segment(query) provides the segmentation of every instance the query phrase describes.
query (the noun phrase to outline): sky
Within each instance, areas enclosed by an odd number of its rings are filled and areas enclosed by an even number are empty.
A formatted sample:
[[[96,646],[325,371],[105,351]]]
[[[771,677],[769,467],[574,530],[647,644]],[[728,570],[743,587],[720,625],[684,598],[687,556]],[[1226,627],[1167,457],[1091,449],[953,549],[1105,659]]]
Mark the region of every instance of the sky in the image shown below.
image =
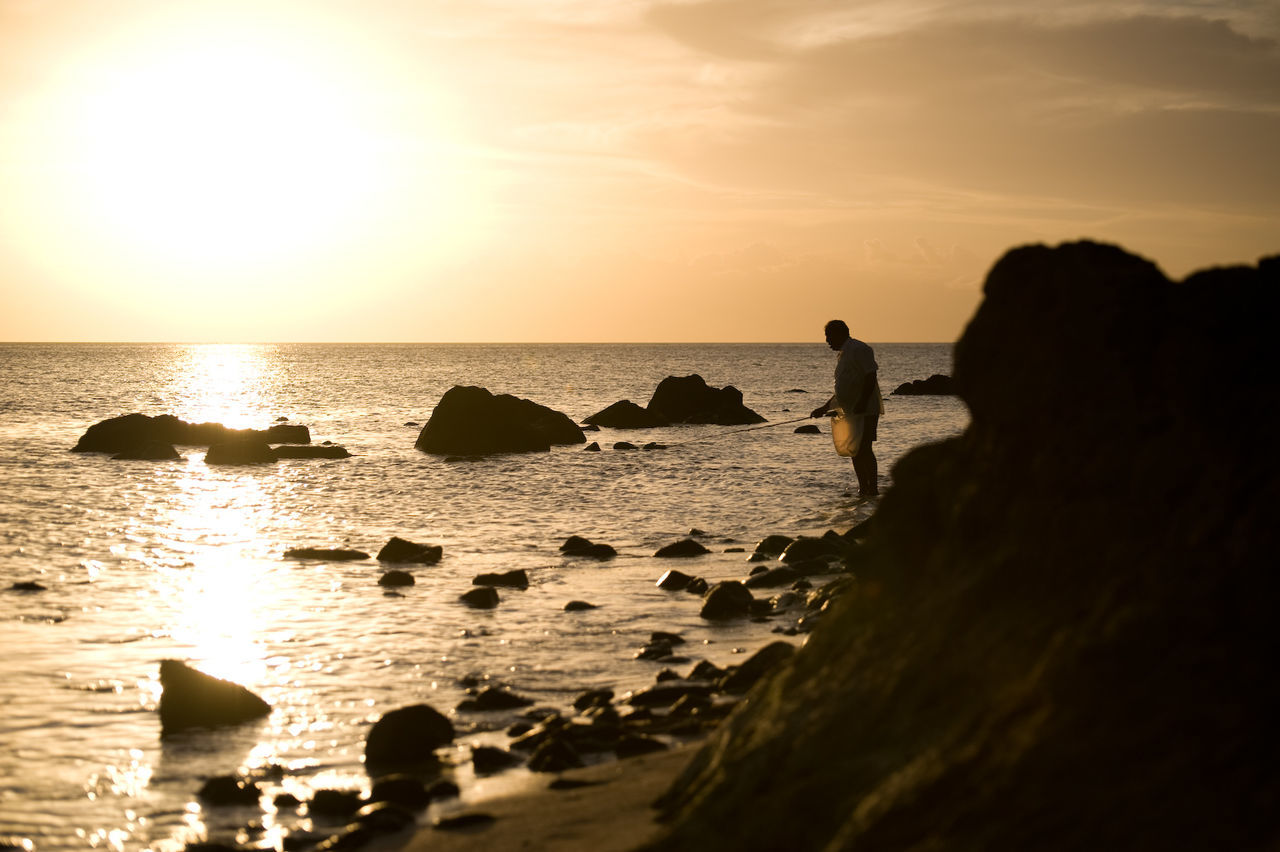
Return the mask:
[[[983,275],[1009,247],[1089,238],[1118,244],[1155,262],[1172,277],[1280,252],[1280,5],[1271,0],[1073,2],[1069,0],[716,0],[684,2],[625,0],[191,0],[0,0],[0,341],[761,342],[822,340],[822,323],[839,316],[865,341],[954,341],[979,303]]]

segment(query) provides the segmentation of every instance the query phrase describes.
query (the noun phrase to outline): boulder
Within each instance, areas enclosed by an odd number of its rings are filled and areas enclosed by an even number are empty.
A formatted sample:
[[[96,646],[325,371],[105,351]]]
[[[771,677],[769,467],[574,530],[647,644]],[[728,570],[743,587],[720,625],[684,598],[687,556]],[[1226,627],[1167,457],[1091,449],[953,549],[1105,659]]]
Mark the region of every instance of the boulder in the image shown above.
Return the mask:
[[[935,374],[926,379],[913,381],[900,384],[893,392],[894,395],[954,395],[956,392],[954,383],[951,377],[940,374]]]
[[[668,426],[669,422],[629,400],[621,400],[586,418],[582,423],[603,427],[623,429],[650,428]]]
[[[472,583],[478,586],[494,586],[521,589],[527,589],[530,583],[525,569],[514,569],[509,571],[500,573],[487,573],[474,576]]]
[[[470,607],[482,609],[491,609],[497,607],[500,601],[499,595],[495,589],[489,586],[479,586],[461,595],[459,599]]]
[[[1280,397],[1271,392],[1280,364],[1274,331],[1280,312],[1280,258],[1194,274],[1171,283],[1155,264],[1111,246],[1075,242],[1054,248],[1030,245],[1007,253],[987,275],[982,303],[955,346],[954,382],[971,415],[964,434],[910,450],[899,461],[865,538],[866,554],[848,591],[828,606],[806,644],[724,722],[657,804],[665,832],[642,848],[675,852],[709,849],[1255,849],[1275,847],[1280,778],[1275,769],[1274,727],[1280,692],[1272,673],[1280,637],[1274,555],[1280,547],[1280,456],[1269,450],[1280,422]]]
[[[834,559],[840,555],[834,544],[825,538],[818,537],[802,536],[786,546],[781,555],[782,561],[790,563],[805,561],[813,559]]]
[[[594,543],[587,539],[575,535],[568,538],[560,547],[560,551],[567,556],[595,558],[600,561],[605,561],[616,557],[618,551],[610,545],[601,543]]]
[[[426,787],[420,779],[409,774],[392,773],[378,778],[373,782],[369,797],[370,802],[389,802],[411,810],[423,810],[428,806],[432,798]]]
[[[633,443],[625,441],[621,441],[613,444],[612,448],[616,451],[627,451],[640,449],[637,445]]]
[[[531,699],[521,696],[499,687],[485,687],[472,698],[465,699],[458,705],[457,710],[465,712],[485,712],[499,710],[507,710],[530,706],[536,703]]]
[[[724,692],[735,695],[742,695],[752,688],[763,676],[779,668],[796,653],[795,645],[784,641],[775,641],[762,648],[720,680],[717,687]]]
[[[646,407],[649,414],[672,423],[701,423],[725,425],[744,425],[767,422],[765,418],[745,406],[741,392],[732,386],[717,388],[709,386],[701,376],[694,374],[683,377],[667,377],[660,382]]]
[[[821,434],[821,429],[815,424],[807,424],[797,427],[794,431],[795,434]]]
[[[442,557],[443,549],[441,545],[416,543],[397,537],[392,537],[381,549],[378,553],[376,559],[383,562],[420,564],[433,564],[439,562]]]
[[[673,569],[667,571],[657,580],[656,585],[660,588],[670,591],[681,591],[685,589],[693,578],[689,575]]]
[[[236,724],[257,719],[270,714],[271,708],[269,704],[244,686],[203,673],[178,660],[166,659],[159,662],[159,677],[162,691],[158,706],[162,735],[195,727],[211,727]]]
[[[655,552],[654,556],[664,558],[688,558],[700,556],[712,552],[707,548],[691,538],[687,538],[664,546]]]
[[[395,709],[386,713],[372,726],[366,740],[365,753],[367,764],[381,766],[404,766],[434,762],[435,750],[452,742],[455,734],[449,719],[426,704],[416,704]]]
[[[759,542],[757,544],[754,550],[756,554],[778,555],[782,554],[786,549],[795,539],[789,536],[775,534],[767,536]]]
[[[700,617],[711,620],[724,620],[749,616],[754,599],[750,591],[743,583],[736,581],[722,581],[715,584],[706,594]]]
[[[225,775],[208,778],[201,786],[196,796],[207,805],[232,807],[241,806],[258,806],[262,792],[259,786],[251,780],[236,776]]]
[[[591,452],[601,452],[601,448],[598,442],[593,441],[585,447],[584,446],[584,451]]]
[[[495,396],[486,389],[478,387],[454,386],[444,394],[417,439],[415,447],[427,453],[450,455],[479,455],[547,451],[552,445],[586,443],[583,431],[564,414],[528,400],[505,394]]]
[[[521,763],[522,759],[518,756],[504,749],[491,746],[472,746],[471,755],[474,770],[477,775],[484,775],[491,774],[505,770]]]
[[[563,609],[567,612],[573,612],[584,611],[598,608],[598,606],[585,601],[577,600],[573,600],[566,603]]]
[[[767,569],[761,573],[750,576],[743,584],[748,588],[764,588],[790,585],[801,577],[801,573],[791,566],[780,566],[772,569]]]

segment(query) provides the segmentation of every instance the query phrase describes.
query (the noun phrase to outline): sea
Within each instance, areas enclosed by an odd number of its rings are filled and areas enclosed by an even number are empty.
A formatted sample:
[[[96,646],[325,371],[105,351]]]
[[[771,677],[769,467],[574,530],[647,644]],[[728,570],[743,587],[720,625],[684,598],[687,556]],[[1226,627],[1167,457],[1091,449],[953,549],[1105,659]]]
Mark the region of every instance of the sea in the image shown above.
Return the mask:
[[[368,790],[362,750],[370,725],[389,709],[425,702],[451,717],[459,735],[445,757],[462,796],[439,809],[466,807],[536,781],[525,769],[477,777],[468,760],[473,744],[505,745],[510,716],[456,712],[470,685],[501,685],[546,707],[565,709],[581,691],[609,687],[619,696],[652,683],[662,665],[635,657],[654,630],[679,633],[688,658],[730,666],[772,640],[804,641],[778,632],[795,619],[709,623],[700,618],[697,596],[660,590],[655,581],[671,567],[714,581],[747,577],[749,553],[764,535],[842,532],[874,513],[875,500],[859,500],[852,465],[834,453],[826,421],[801,421],[831,394],[835,352],[815,344],[399,344],[0,344],[0,845],[39,850],[178,850],[202,840],[281,850],[291,836],[325,830],[323,819],[273,801],[286,792],[305,802],[316,789]],[[705,425],[589,432],[600,453],[572,444],[541,453],[450,459],[415,450],[415,439],[442,395],[453,385],[476,385],[533,400],[580,420],[623,398],[645,405],[662,378],[694,374],[717,388],[732,384],[768,423],[753,428]],[[90,424],[132,412],[261,429],[286,419],[350,450],[351,458],[230,467],[205,465],[203,447],[180,447],[181,461],[122,461],[69,451]],[[874,343],[885,407],[876,446],[882,489],[893,488],[893,463],[913,447],[961,433],[969,415],[956,397],[893,396],[897,384],[951,371],[951,344]],[[158,661],[173,658],[249,687],[273,706],[264,722],[160,738]],[[292,546],[345,547],[374,554],[393,536],[444,547],[439,564],[411,567],[416,585],[389,591],[376,582],[386,568],[372,558],[347,563],[282,558]],[[206,777],[252,771],[265,779],[260,809],[206,807],[196,794]],[[496,609],[476,610],[459,602],[477,573],[527,570],[528,590],[502,589]],[[563,557],[558,547],[570,534],[613,545],[619,556],[609,561]],[[655,558],[657,548],[695,534],[712,552],[689,561]],[[664,443],[665,451],[617,451],[618,441]],[[566,613],[570,600],[585,600],[598,608]],[[819,423],[822,435],[795,433],[802,422]]]

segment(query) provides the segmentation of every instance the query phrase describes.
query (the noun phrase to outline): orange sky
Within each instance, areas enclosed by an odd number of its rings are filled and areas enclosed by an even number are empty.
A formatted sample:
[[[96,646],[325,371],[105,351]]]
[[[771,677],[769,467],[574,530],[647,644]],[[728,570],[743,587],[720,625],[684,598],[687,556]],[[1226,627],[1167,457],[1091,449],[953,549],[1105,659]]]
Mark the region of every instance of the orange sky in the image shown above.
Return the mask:
[[[952,341],[975,307],[983,273],[1011,245],[1086,237],[1121,243],[1177,277],[1202,266],[1253,261],[1280,248],[1280,9],[1272,0],[1233,3],[771,0],[661,3],[590,0],[173,2],[0,0],[0,340],[345,341],[819,341],[824,320],[840,316],[869,341]]]

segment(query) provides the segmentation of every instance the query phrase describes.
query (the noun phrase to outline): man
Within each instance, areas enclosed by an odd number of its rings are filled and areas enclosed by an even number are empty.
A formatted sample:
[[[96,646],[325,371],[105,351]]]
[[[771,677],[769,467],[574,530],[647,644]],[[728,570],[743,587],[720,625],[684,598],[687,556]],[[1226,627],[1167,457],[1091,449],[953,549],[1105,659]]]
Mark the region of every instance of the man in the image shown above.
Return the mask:
[[[877,377],[878,368],[872,348],[864,342],[851,338],[846,322],[832,319],[824,328],[826,342],[831,349],[840,353],[835,372],[835,393],[829,401],[812,412],[810,417],[820,417],[832,412],[847,419],[852,429],[852,440],[848,448],[837,447],[841,454],[850,454],[859,485],[860,497],[866,498],[878,495],[878,472],[872,444],[876,440],[878,420],[883,408]]]

